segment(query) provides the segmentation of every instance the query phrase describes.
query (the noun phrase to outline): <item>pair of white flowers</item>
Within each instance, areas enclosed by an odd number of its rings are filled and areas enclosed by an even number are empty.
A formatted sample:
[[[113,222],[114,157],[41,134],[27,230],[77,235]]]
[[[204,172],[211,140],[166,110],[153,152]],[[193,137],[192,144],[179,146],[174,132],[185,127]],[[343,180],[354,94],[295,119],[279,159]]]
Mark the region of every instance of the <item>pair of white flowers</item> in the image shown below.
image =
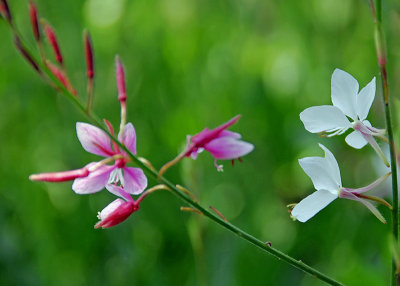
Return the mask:
[[[359,86],[357,80],[347,73],[337,68],[332,75],[331,84],[331,96],[333,105],[327,105],[311,107],[300,113],[300,117],[307,131],[314,133],[326,132],[328,137],[342,134],[349,129],[355,129],[345,139],[346,143],[355,148],[359,149],[369,143],[381,158],[386,165],[390,166],[384,154],[375,140],[374,136],[384,140],[386,139],[384,136],[385,130],[374,128],[366,119],[375,96],[376,86],[376,81],[374,77],[359,93]],[[325,157],[308,157],[299,160],[300,165],[308,176],[310,177],[317,191],[310,195],[304,199],[294,207],[291,213],[293,217],[302,222],[305,222],[311,218],[330,203],[337,198],[345,198],[358,201],[362,203],[379,219],[383,222],[386,222],[375,206],[365,199],[370,199],[381,202],[384,201],[378,198],[361,194],[372,189],[388,177],[390,173],[383,176],[368,186],[360,189],[351,189],[342,187],[340,171],[337,161],[331,152],[324,145],[318,144],[325,152]],[[353,121],[351,123],[348,117]]]

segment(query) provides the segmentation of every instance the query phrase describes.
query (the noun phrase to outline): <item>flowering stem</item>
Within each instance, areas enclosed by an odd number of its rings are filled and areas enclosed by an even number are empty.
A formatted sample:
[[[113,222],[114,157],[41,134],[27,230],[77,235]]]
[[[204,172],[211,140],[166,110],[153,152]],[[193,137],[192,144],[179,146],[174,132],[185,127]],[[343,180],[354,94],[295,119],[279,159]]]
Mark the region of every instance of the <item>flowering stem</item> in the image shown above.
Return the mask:
[[[399,221],[398,214],[399,210],[398,191],[397,172],[396,155],[391,118],[389,100],[389,91],[386,66],[387,61],[386,52],[386,44],[384,34],[382,27],[382,9],[381,0],[376,0],[376,10],[372,0],[370,0],[370,4],[372,15],[374,20],[375,30],[374,28],[376,52],[381,73],[383,93],[385,114],[390,150],[390,154],[392,178],[393,207],[392,214],[392,233],[397,245],[398,244],[399,236],[398,231]],[[399,275],[397,272],[395,260],[393,256],[392,261],[392,267],[391,284],[392,286],[399,285]]]
[[[89,121],[104,131],[131,159],[136,165],[143,169],[155,179],[168,188],[172,193],[192,207],[198,213],[203,215],[250,243],[281,260],[286,262],[299,269],[330,285],[343,285],[343,284],[324,274],[301,261],[294,258],[272,247],[270,243],[266,243],[258,239],[222,218],[211,211],[202,207],[198,202],[185,193],[147,164],[131,153],[129,149],[119,141],[117,137],[111,133],[96,114],[92,112],[87,113],[86,106],[82,103],[80,99],[73,94],[54,76],[46,65],[44,65],[43,70],[46,75],[54,84],[57,88],[55,90],[59,91],[69,99],[86,117]],[[174,160],[180,161],[185,154],[184,152]],[[11,29],[16,32],[15,26],[10,25]]]

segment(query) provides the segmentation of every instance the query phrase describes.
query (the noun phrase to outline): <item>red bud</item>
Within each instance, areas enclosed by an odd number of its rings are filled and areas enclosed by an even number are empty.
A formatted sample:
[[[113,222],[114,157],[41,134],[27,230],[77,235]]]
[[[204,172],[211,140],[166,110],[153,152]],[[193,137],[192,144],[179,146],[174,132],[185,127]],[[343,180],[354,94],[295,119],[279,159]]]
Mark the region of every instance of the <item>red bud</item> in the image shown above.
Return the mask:
[[[94,73],[93,50],[91,41],[89,33],[86,30],[84,33],[84,46],[86,62],[87,70],[87,77],[91,79],[94,77]]]
[[[22,44],[19,37],[17,35],[14,39],[14,43],[16,47],[21,54],[36,71],[41,74],[41,71],[38,65],[35,60],[34,60],[30,54]]]
[[[11,24],[12,23],[12,19],[8,4],[6,0],[0,0],[0,12],[3,17]]]
[[[36,40],[39,41],[40,41],[40,34],[38,21],[37,14],[37,10],[35,5],[31,0],[29,3],[29,7],[30,19],[34,35]]]
[[[81,178],[86,177],[89,175],[89,171],[85,167],[80,169],[61,172],[48,173],[34,174],[30,176],[29,177],[30,180],[35,181],[56,182],[61,182],[73,180],[77,178]]]
[[[46,63],[51,72],[63,85],[66,89],[74,95],[76,95],[77,94],[75,89],[72,86],[68,79],[62,71],[55,65],[48,61]]]
[[[126,94],[125,77],[124,68],[118,56],[116,56],[116,77],[118,92],[118,100],[121,102],[125,102],[127,98]]]
[[[55,33],[53,29],[49,24],[45,23],[45,28],[44,26],[46,36],[49,42],[52,47],[55,57],[56,61],[61,65],[63,64],[63,60],[59,46]]]

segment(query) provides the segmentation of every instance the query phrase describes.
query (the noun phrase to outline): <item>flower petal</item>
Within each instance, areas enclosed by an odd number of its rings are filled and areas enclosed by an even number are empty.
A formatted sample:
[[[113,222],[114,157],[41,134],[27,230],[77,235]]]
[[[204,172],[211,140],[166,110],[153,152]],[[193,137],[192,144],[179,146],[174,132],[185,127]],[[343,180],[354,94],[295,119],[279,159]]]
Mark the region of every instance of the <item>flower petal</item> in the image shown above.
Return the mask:
[[[376,89],[376,81],[375,76],[371,81],[371,82],[366,85],[360,92],[357,97],[357,114],[360,120],[363,121],[367,116],[369,112],[371,106],[374,100]]]
[[[125,181],[124,190],[129,193],[132,194],[136,195],[142,193],[147,186],[147,178],[144,173],[142,169],[138,168],[129,167],[125,167],[124,170],[124,177]]]
[[[359,149],[363,148],[368,142],[362,135],[360,132],[355,130],[348,135],[346,136],[345,140],[347,144],[354,148]]]
[[[113,184],[107,184],[106,187],[107,190],[113,194],[122,198],[126,200],[127,201],[133,201],[133,199],[123,188]]]
[[[323,106],[317,106],[311,107],[306,109],[300,113],[300,118],[304,125],[306,130],[312,133],[317,133],[334,129],[339,128],[348,128],[351,126],[350,122],[344,114],[339,108],[332,106],[325,105]]]
[[[97,192],[103,189],[107,183],[109,178],[110,174],[115,167],[114,166],[104,165],[93,171],[86,177],[82,178],[78,178],[74,180],[72,187],[73,191],[79,194],[85,194]],[[98,162],[92,162],[86,166],[87,170]]]
[[[335,163],[333,162],[331,158],[311,157],[305,157],[307,158],[300,159],[299,162],[300,165],[305,172],[311,179],[316,190],[323,190],[321,189],[337,192],[341,186],[341,183],[339,170],[336,171],[339,173],[333,172]],[[336,161],[334,158],[333,156],[333,160]]]
[[[228,160],[237,158],[245,155],[249,153],[254,149],[254,145],[250,143],[239,140],[234,139],[231,137],[223,137],[211,141],[204,146],[205,149],[210,152],[215,159],[226,159]]]
[[[124,144],[135,156],[136,154],[136,135],[134,127],[132,124],[133,123],[129,123],[125,125],[124,130],[123,138],[121,138],[121,134],[118,134],[118,140]]]
[[[94,154],[106,157],[113,155],[113,151],[111,148],[111,142],[108,136],[104,131],[97,127],[86,123],[78,122],[76,125],[77,134],[78,138],[81,143],[83,148],[88,152]]]
[[[301,222],[305,222],[311,218],[330,203],[337,198],[337,195],[333,194],[329,191],[325,190],[318,190],[301,201],[292,209],[291,215]]]
[[[224,130],[219,134],[218,138],[225,137],[229,137],[235,139],[239,139],[241,138],[241,134],[234,132],[226,130]]]
[[[321,148],[324,150],[325,154],[325,158],[327,165],[328,166],[329,166],[330,171],[330,175],[331,175],[335,182],[341,186],[342,185],[341,180],[340,170],[336,159],[334,156],[324,145],[320,144],[319,143],[320,148]]]
[[[331,82],[331,96],[333,105],[337,107],[343,111],[343,113],[355,120],[357,119],[356,105],[356,101],[359,88],[357,80],[348,73],[344,71],[336,68],[332,75]]]

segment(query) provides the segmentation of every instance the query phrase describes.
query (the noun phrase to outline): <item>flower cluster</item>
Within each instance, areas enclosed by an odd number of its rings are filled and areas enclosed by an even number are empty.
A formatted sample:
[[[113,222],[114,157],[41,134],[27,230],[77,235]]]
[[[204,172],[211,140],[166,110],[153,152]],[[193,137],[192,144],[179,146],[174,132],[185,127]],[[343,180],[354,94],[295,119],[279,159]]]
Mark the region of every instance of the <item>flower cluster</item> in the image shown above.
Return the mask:
[[[346,143],[355,148],[359,149],[363,147],[368,143],[372,146],[388,167],[389,164],[381,149],[375,140],[374,136],[386,141],[385,135],[385,130],[372,127],[370,123],[366,118],[375,96],[375,88],[376,90],[375,78],[372,79],[370,83],[359,92],[359,86],[357,81],[349,74],[341,70],[337,69],[333,72],[331,84],[331,93],[333,106],[328,105],[322,106],[310,107],[300,113],[300,118],[303,122],[307,131],[314,133],[327,132],[329,137],[342,134],[350,128],[355,130],[345,138]],[[337,198],[343,198],[358,201],[365,205],[380,221],[385,222],[385,220],[374,205],[367,200],[374,201],[385,205],[392,208],[387,202],[380,198],[363,194],[378,185],[388,177],[391,173],[387,173],[366,187],[355,189],[346,188],[342,187],[340,172],[337,161],[331,152],[321,144],[318,145],[325,151],[325,157],[308,157],[299,160],[300,165],[305,172],[311,179],[314,185],[316,192],[308,196],[295,206],[291,212],[292,217],[304,223]],[[348,119],[347,116],[353,120],[352,124]]]

